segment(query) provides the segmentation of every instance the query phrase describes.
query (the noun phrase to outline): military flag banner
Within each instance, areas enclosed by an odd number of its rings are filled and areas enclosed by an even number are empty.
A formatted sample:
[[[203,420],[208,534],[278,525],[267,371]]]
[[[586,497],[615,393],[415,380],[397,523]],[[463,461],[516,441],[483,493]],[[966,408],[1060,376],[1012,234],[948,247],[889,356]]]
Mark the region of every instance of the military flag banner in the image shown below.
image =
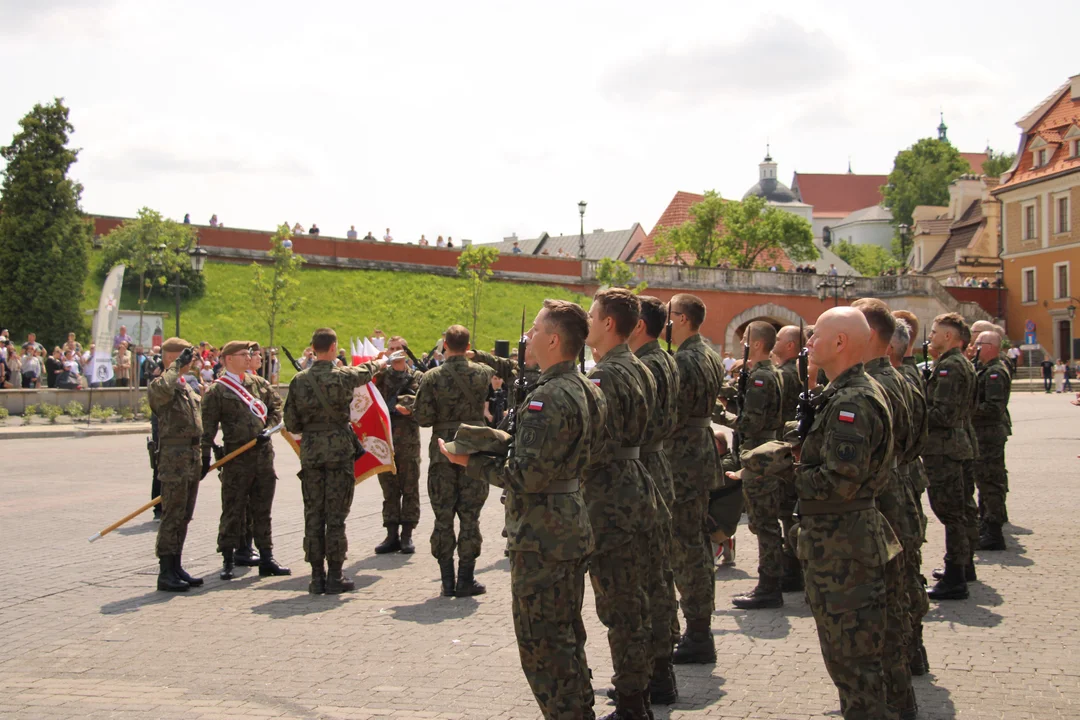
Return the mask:
[[[396,472],[389,410],[380,392],[372,381],[354,390],[354,397],[350,407],[350,423],[366,452],[355,462],[354,473],[357,484],[371,476],[384,472]]]

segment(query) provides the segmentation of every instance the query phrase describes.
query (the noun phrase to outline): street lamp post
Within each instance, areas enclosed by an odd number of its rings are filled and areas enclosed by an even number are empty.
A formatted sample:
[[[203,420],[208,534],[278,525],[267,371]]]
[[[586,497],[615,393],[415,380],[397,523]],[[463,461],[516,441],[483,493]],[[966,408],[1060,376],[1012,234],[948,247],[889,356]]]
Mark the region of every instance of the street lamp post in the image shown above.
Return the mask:
[[[181,290],[188,290],[187,285],[181,284],[179,274],[174,281],[168,284],[168,287],[174,290],[175,306],[175,336],[180,338]],[[201,273],[208,254],[206,250],[202,248],[197,238],[196,244],[192,249],[188,251],[192,269],[197,273]]]
[[[898,228],[901,246],[901,259],[902,263],[906,268],[907,264],[907,253],[906,249],[907,245],[907,241],[910,229],[907,224],[900,224]]]
[[[578,204],[580,219],[579,250],[579,259],[584,260],[586,256],[583,225],[583,220],[587,204],[586,201],[580,201]]]
[[[856,284],[855,280],[848,277],[832,276],[826,276],[817,286],[819,300],[824,302],[831,293],[834,300],[834,307],[838,306],[841,295],[845,299],[849,299],[853,288]]]
[[[1003,277],[1003,268],[999,267],[995,272],[996,278],[995,283],[997,290],[997,314],[998,318],[1004,319],[1003,294],[1003,288],[1004,284]]]

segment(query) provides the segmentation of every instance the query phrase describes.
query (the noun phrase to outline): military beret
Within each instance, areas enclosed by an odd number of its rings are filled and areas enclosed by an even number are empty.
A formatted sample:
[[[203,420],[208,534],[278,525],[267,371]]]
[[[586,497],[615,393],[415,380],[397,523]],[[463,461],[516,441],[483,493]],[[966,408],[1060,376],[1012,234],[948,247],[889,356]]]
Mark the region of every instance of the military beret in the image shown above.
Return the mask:
[[[193,347],[191,343],[179,337],[171,337],[164,341],[161,346],[161,350],[164,352],[181,352],[186,349]]]
[[[503,456],[507,454],[511,437],[507,432],[491,428],[468,425],[460,425],[452,442],[446,443],[446,451],[451,454],[472,454],[479,453]]]
[[[782,474],[793,465],[793,457],[791,447],[788,443],[780,441],[770,441],[740,454],[740,460],[743,468],[753,474],[762,476]]]
[[[233,340],[226,343],[221,349],[220,354],[223,357],[242,353],[246,355],[249,351],[250,341]]]
[[[252,353],[261,351],[261,347],[258,341],[247,341],[248,348]]]

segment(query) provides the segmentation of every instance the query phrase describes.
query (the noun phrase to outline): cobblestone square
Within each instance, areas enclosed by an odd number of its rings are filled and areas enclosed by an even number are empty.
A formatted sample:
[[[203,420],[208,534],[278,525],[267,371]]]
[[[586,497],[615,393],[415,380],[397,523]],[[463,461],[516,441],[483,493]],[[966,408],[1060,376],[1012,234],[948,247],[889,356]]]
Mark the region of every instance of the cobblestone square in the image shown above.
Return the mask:
[[[256,568],[240,568],[237,579],[224,583],[217,578],[220,557],[214,552],[220,504],[216,477],[204,479],[186,547],[185,567],[207,579],[204,588],[175,596],[155,591],[154,524],[147,514],[92,545],[86,538],[148,500],[150,478],[142,435],[88,438],[4,439],[0,504],[0,716],[23,718],[134,718],[157,717],[409,718],[530,719],[539,715],[519,666],[509,607],[508,566],[502,555],[502,511],[495,491],[483,514],[484,550],[476,571],[489,593],[471,599],[438,598],[438,566],[428,552],[431,516],[424,492],[416,555],[375,556],[371,550],[382,537],[378,480],[370,479],[358,488],[347,528],[351,546],[345,571],[357,581],[356,593],[309,597],[302,551],[302,511],[297,458],[280,437],[275,442],[279,480],[274,512],[275,556],[295,572],[289,578],[259,578]],[[1007,553],[979,553],[977,582],[968,601],[932,604],[926,627],[931,673],[914,681],[923,718],[1038,720],[1080,717],[1080,555],[1076,540],[1080,441],[1072,424],[1080,414],[1062,395],[1016,393],[1011,404],[1015,432],[1006,449],[1011,481]],[[801,594],[787,594],[782,610],[742,611],[731,608],[729,597],[752,588],[756,579],[755,543],[743,526],[738,535],[738,566],[719,571],[714,629],[720,658],[716,666],[678,666],[681,702],[656,709],[657,718],[750,718],[794,720],[840,716],[836,693],[824,670],[812,619]],[[586,599],[587,649],[597,691],[597,711],[604,710],[611,665],[603,629],[596,618],[590,593]],[[932,516],[924,570],[928,576],[943,554],[943,530]]]

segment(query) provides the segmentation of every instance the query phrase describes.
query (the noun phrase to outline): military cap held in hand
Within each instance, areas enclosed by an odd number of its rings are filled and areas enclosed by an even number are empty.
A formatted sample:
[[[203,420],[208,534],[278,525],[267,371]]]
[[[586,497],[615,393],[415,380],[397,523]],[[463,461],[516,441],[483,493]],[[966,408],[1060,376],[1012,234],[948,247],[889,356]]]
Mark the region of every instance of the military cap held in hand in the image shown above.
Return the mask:
[[[762,476],[769,476],[781,474],[789,470],[794,462],[791,447],[788,443],[780,441],[770,441],[742,453],[740,459],[743,467],[747,472]]]
[[[505,457],[508,451],[511,437],[509,433],[497,429],[463,424],[459,427],[453,440],[446,444],[446,451],[451,454],[459,455],[476,454],[487,454],[499,457]]]

